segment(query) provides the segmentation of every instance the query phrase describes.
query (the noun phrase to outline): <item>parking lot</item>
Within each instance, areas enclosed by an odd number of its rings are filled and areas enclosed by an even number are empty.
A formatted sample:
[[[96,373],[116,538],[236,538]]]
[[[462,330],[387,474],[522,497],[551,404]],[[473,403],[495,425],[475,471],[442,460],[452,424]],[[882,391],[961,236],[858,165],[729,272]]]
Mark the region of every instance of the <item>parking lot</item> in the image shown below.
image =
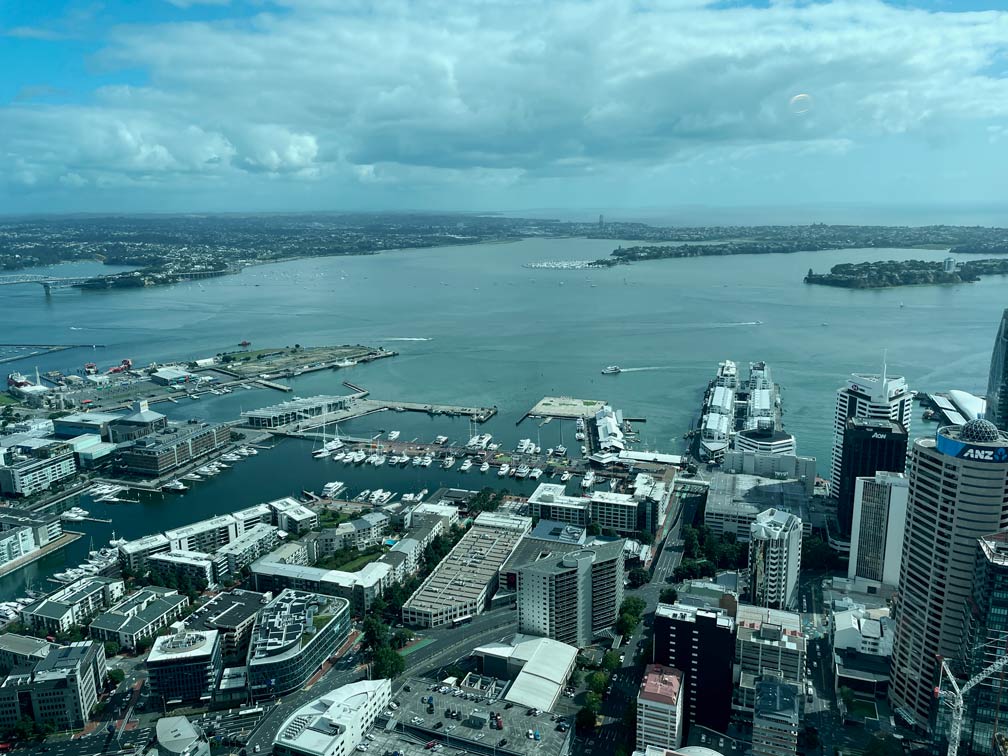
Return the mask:
[[[465,694],[457,688],[433,684],[431,680],[413,679],[400,691],[395,700],[398,708],[389,710],[388,717],[395,738],[407,735],[406,743],[423,740],[422,748],[433,740],[445,750],[509,754],[560,754],[565,752],[573,722],[573,715],[557,715],[547,712],[531,713],[527,707],[471,693]],[[562,697],[562,701],[572,708],[571,699]],[[403,749],[392,747],[381,749],[394,751]],[[376,740],[373,749],[379,748]]]

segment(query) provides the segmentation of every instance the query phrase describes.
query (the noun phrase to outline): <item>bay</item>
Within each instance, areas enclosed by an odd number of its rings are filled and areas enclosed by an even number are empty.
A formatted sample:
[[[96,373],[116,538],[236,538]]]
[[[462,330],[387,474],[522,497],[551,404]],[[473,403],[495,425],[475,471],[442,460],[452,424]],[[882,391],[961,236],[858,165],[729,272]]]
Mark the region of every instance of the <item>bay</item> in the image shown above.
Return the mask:
[[[990,351],[1008,290],[1004,277],[992,277],[971,285],[862,291],[803,285],[807,269],[825,270],[837,263],[889,259],[943,259],[944,251],[875,249],[653,261],[603,270],[540,270],[522,265],[543,260],[588,260],[606,256],[619,241],[574,239],[530,239],[519,242],[390,252],[372,256],[303,259],[248,268],[240,274],[177,286],[117,291],[61,290],[46,298],[38,285],[0,287],[0,331],[4,342],[102,344],[104,348],[74,350],[8,364],[9,370],[74,370],[90,359],[109,366],[128,356],[137,364],[214,355],[248,339],[255,347],[344,343],[378,345],[400,352],[397,358],[294,379],[295,394],[340,393],[345,378],[383,398],[499,407],[499,415],[482,428],[510,447],[520,437],[538,438],[543,449],[561,441],[576,452],[571,424],[514,423],[544,394],[603,399],[648,422],[639,425],[643,447],[676,452],[697,413],[702,393],[719,360],[767,361],[783,388],[784,428],[796,434],[799,453],[818,457],[820,474],[828,468],[834,395],[851,371],[878,372],[887,349],[889,373],[906,375],[912,389],[985,391]],[[0,581],[0,595],[15,595],[25,584],[82,561],[93,538],[96,548],[116,533],[128,539],[340,479],[352,490],[380,487],[402,492],[446,485],[497,485],[497,478],[432,469],[350,468],[310,459],[310,444],[286,441],[180,496],[145,497],[139,505],[79,502],[96,516],[114,518],[114,524],[73,523],[88,535],[70,547]],[[385,412],[341,427],[353,436],[398,428],[404,437],[428,440],[439,433],[463,444],[470,432],[465,421]],[[282,401],[290,396],[264,389],[156,407],[173,418],[229,419],[242,410]],[[95,262],[45,269],[78,276],[108,271]],[[637,369],[610,377],[599,373],[609,363]],[[507,481],[512,490],[532,491],[534,483]],[[914,434],[934,431],[918,422]]]

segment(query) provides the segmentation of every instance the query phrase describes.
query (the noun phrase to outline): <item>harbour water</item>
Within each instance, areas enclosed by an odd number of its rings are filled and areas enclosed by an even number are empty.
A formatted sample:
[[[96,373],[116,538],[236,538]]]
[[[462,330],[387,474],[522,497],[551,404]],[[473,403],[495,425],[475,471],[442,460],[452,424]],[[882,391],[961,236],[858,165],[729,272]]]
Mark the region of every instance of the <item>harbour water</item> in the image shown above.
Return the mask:
[[[648,422],[638,426],[643,446],[676,452],[697,412],[704,388],[720,359],[767,360],[782,388],[785,428],[797,435],[799,453],[819,457],[821,473],[828,465],[834,393],[850,371],[878,371],[886,348],[890,373],[906,375],[912,389],[984,391],[990,352],[1008,284],[996,276],[971,285],[864,291],[807,286],[801,280],[810,267],[822,271],[837,263],[885,259],[943,259],[944,251],[879,249],[654,261],[604,270],[529,270],[522,264],[546,260],[584,260],[606,256],[618,241],[540,238],[515,243],[416,250],[361,257],[307,259],[250,268],[240,274],[177,286],[121,291],[57,291],[47,299],[37,285],[0,287],[0,330],[11,343],[104,343],[104,349],[79,349],[8,364],[9,370],[72,370],[92,359],[105,367],[129,356],[136,364],[213,355],[250,339],[255,347],[343,343],[377,345],[397,350],[401,356],[340,371],[311,374],[294,380],[295,395],[344,392],[344,378],[371,390],[373,397],[498,407],[500,413],[481,430],[510,446],[520,437],[540,438],[542,449],[558,444],[562,428],[565,445],[576,453],[572,424],[516,422],[543,394],[603,399]],[[496,476],[428,468],[354,468],[310,458],[311,442],[285,441],[181,495],[143,497],[138,505],[73,502],[114,523],[72,523],[89,537],[0,581],[0,595],[9,596],[85,558],[92,537],[96,548],[115,534],[131,538],[306,489],[320,490],[325,480],[346,480],[350,491],[379,487],[403,493],[443,485],[497,485]],[[359,436],[397,428],[405,439],[429,440],[441,433],[462,444],[470,436],[466,420],[387,412],[346,424],[342,431]],[[229,419],[241,411],[290,398],[276,391],[257,389],[156,407],[173,418]],[[99,264],[82,263],[58,267],[60,275],[104,272]],[[638,370],[603,376],[600,369],[611,363]],[[506,481],[511,490],[533,490],[534,482]]]

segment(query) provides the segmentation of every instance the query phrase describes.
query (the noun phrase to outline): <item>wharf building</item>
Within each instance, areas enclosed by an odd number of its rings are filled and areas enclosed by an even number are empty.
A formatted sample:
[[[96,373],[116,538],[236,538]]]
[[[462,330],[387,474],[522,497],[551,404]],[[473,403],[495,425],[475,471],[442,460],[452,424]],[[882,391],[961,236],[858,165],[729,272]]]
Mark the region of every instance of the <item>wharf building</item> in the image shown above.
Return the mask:
[[[81,579],[56,591],[48,596],[31,603],[24,607],[21,612],[21,619],[26,628],[34,631],[55,634],[66,632],[75,626],[85,625],[86,621],[124,596],[125,587],[122,579],[94,576]]]
[[[908,495],[908,481],[905,474],[881,471],[870,477],[858,477],[855,482],[853,520],[847,578],[858,584],[864,584],[867,590],[875,591],[883,585],[894,588],[898,585],[905,529]]]
[[[679,748],[683,741],[684,698],[682,688],[683,674],[680,670],[656,664],[651,664],[646,666],[637,697],[637,713],[636,748],[640,750],[650,745],[673,750]]]
[[[247,659],[247,668],[249,691],[253,699],[286,694],[301,687],[339,648],[347,639],[350,627],[350,605],[348,600],[287,589],[283,591],[269,604],[258,613],[252,632]]]
[[[801,717],[800,697],[798,688],[770,677],[759,682],[756,688],[756,697],[752,723],[752,752],[753,756],[796,756]]]
[[[899,585],[894,606],[896,629],[892,670],[891,699],[898,715],[911,724],[923,725],[931,719],[933,689],[937,682],[936,657],[959,659],[967,639],[965,620],[974,589],[978,540],[1008,526],[1008,435],[986,420],[978,419],[961,426],[940,427],[933,438],[915,439],[908,463],[909,492]]]
[[[124,473],[149,477],[159,477],[222,448],[230,442],[231,434],[230,426],[196,423],[183,425],[172,425],[143,436],[119,449],[116,456],[116,467]]]
[[[388,706],[391,699],[391,681],[386,679],[360,681],[340,687],[298,708],[280,727],[273,742],[272,752],[276,756],[345,756],[352,753]]]
[[[68,439],[87,434],[98,434],[103,441],[110,441],[109,425],[121,417],[119,413],[108,413],[96,411],[88,411],[66,415],[53,420],[53,433],[57,438]]]
[[[1002,430],[1008,430],[1008,309],[1005,309],[1001,319],[996,337],[991,359],[987,391],[987,403],[985,417]]]
[[[136,401],[132,413],[118,417],[108,423],[108,441],[117,444],[131,442],[167,428],[168,424],[166,416],[157,412],[150,410],[147,400]]]
[[[43,443],[35,444],[24,443],[11,447],[0,447],[0,493],[18,497],[27,497],[48,489],[55,483],[73,477],[77,472],[77,461],[71,446],[64,443],[35,439]]]
[[[793,515],[779,510],[769,509],[759,514],[750,529],[748,560],[750,579],[750,595],[755,605],[785,610],[794,608],[797,597],[799,571],[801,560],[802,532],[802,521]]]
[[[912,407],[912,396],[904,378],[888,376],[884,368],[882,375],[853,373],[844,386],[837,390],[835,408],[833,442],[830,479],[832,496],[837,496],[841,486],[843,440],[849,418],[855,417],[867,419],[886,420],[897,423],[908,433],[911,427]]]
[[[690,726],[698,725],[720,732],[726,732],[729,726],[732,705],[733,665],[735,654],[735,620],[726,610],[678,604],[658,604],[654,620],[654,659],[656,664],[681,670],[684,699],[684,735],[688,735]]]
[[[54,647],[28,671],[14,673],[0,683],[0,727],[9,732],[21,719],[33,719],[38,725],[47,724],[59,730],[77,729],[84,726],[95,707],[108,675],[104,649],[101,643],[83,641]]]
[[[171,635],[158,637],[147,657],[146,661],[152,697],[166,709],[170,706],[186,703],[198,703],[205,705],[211,701],[222,674],[222,645],[220,635],[216,630],[204,631],[181,630]]]
[[[612,627],[616,620],[623,593],[624,557],[624,540],[596,544],[565,553],[542,552],[533,560],[517,568],[518,632],[550,638],[575,647],[589,646],[597,633]]]
[[[755,427],[738,432],[733,439],[733,449],[738,452],[748,452],[765,456],[796,455],[796,444],[794,435],[777,428],[773,418],[759,418]]]
[[[307,422],[316,425],[329,415],[350,409],[354,402],[354,396],[332,396],[321,395],[312,397],[294,399],[275,405],[255,410],[242,412],[245,425],[251,428],[266,429],[280,428]]]
[[[178,594],[177,590],[155,586],[149,586],[130,595],[93,620],[88,629],[91,639],[117,643],[123,648],[133,650],[155,637],[159,631],[180,618],[189,601],[188,597]]]
[[[807,640],[802,630],[800,615],[794,613],[740,604],[736,612],[735,662],[738,673],[735,683],[733,704],[735,711],[741,715],[744,721],[750,721],[755,705],[757,684],[762,677],[772,674],[783,682],[791,684],[801,690],[805,689],[805,668],[807,656]]]
[[[518,545],[524,535],[532,531],[532,518],[500,513],[482,512],[476,519],[473,525],[406,602],[403,607],[403,622],[422,627],[436,627],[480,614],[487,608],[489,600],[498,589],[500,569]]]
[[[854,417],[848,419],[842,440],[839,487],[835,492],[840,532],[847,538],[851,537],[856,483],[858,478],[874,475],[878,471],[901,473],[905,472],[908,440],[907,432],[899,423],[884,419],[870,419]]]

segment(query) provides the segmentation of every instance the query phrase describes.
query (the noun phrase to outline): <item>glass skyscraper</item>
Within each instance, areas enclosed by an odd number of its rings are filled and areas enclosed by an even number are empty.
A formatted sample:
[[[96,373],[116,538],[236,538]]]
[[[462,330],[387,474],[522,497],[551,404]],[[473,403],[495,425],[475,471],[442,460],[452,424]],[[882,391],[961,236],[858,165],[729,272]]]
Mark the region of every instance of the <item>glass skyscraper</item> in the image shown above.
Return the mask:
[[[987,401],[986,418],[1003,430],[1008,429],[1008,308],[1003,313],[996,338],[991,361],[987,393]]]

